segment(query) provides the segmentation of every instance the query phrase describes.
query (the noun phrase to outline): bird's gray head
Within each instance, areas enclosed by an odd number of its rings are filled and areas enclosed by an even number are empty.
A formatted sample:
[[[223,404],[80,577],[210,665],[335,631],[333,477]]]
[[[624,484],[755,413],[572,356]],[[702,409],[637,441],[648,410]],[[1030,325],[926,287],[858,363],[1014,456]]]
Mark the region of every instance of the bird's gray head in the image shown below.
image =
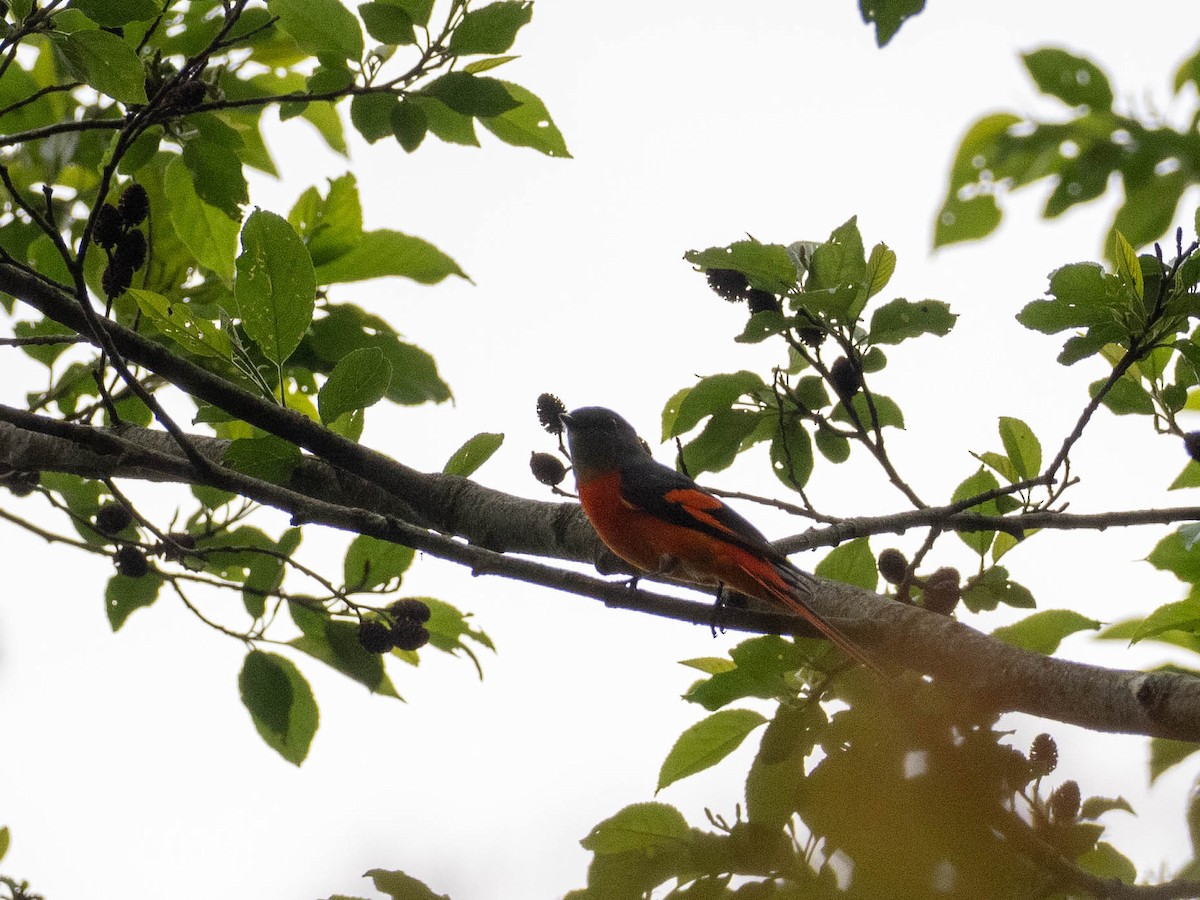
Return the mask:
[[[582,484],[598,476],[618,471],[640,458],[648,456],[649,452],[631,424],[612,410],[601,407],[583,407],[561,417],[567,429],[568,442],[577,482]]]

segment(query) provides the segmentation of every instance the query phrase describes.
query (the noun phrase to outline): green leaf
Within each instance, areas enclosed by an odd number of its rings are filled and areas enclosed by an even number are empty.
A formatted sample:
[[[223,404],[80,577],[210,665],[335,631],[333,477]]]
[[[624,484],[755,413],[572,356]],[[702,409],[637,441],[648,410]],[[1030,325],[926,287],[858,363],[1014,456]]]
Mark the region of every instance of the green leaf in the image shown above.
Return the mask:
[[[845,542],[831,550],[817,565],[814,571],[818,576],[853,585],[872,591],[877,588],[879,576],[875,557],[870,548],[868,538],[862,537]]]
[[[952,495],[952,503],[958,503],[972,497],[997,489],[1000,483],[992,473],[981,467],[977,472],[960,483]],[[981,555],[985,553],[991,545],[995,531],[984,532],[958,532],[959,536],[967,545]],[[969,507],[977,512],[986,515],[997,515],[999,511],[995,501],[991,500]]]
[[[897,258],[895,253],[883,243],[874,245],[867,263],[866,278],[867,298],[873,297],[878,294],[889,282],[894,272]]]
[[[343,567],[344,584],[347,590],[364,591],[383,586],[397,586],[414,559],[415,551],[411,548],[365,535],[358,535],[350,544],[345,555]]]
[[[685,660],[681,660],[680,664],[696,669],[710,675],[736,670],[736,664],[731,660],[724,657],[704,657]]]
[[[746,276],[752,287],[776,294],[782,294],[796,287],[797,275],[796,267],[786,247],[779,244],[765,244],[752,239],[736,242],[726,247],[713,247],[700,251],[688,251],[684,256],[685,260],[703,269],[730,269],[741,272]]]
[[[302,50],[314,56],[328,55],[356,61],[363,57],[364,45],[361,29],[355,16],[337,0],[268,0],[267,6],[271,13],[279,17],[282,28],[288,32]]]
[[[242,251],[236,262],[235,294],[242,322],[248,335],[277,367],[282,364],[296,348],[311,322],[315,301],[316,281],[311,259],[305,246],[287,220],[271,212],[256,210],[246,220],[241,237]]]
[[[1009,579],[1007,569],[999,565],[994,565],[968,580],[962,595],[963,603],[970,611],[975,612],[995,610],[1000,603],[1017,608],[1034,608],[1037,604],[1028,589]]]
[[[680,736],[664,761],[660,770],[656,792],[681,779],[711,767],[737,749],[748,735],[767,721],[761,714],[753,710],[733,709],[716,712],[685,730]]]
[[[1116,810],[1120,810],[1135,815],[1135,811],[1129,802],[1123,797],[1110,798],[1102,797],[1091,797],[1082,802],[1080,818],[1095,820],[1105,813]]]
[[[635,852],[651,854],[685,845],[691,842],[691,832],[682,814],[675,808],[665,804],[649,802],[633,804],[624,808],[613,816],[597,824],[580,843],[584,848],[599,856]]]
[[[288,642],[291,646],[317,659],[365,686],[372,692],[400,699],[391,681],[387,676],[382,655],[366,651],[358,640],[358,623],[331,619],[328,615],[294,603],[288,606],[293,619],[302,631],[302,635]]]
[[[1107,842],[1099,841],[1094,847],[1086,851],[1074,861],[1081,870],[1101,879],[1113,879],[1128,884],[1133,884],[1137,877],[1137,868],[1132,861]]]
[[[918,14],[924,9],[925,0],[859,0],[859,9],[864,23],[875,25],[875,37],[877,46],[881,48],[887,45],[907,19]]]
[[[514,108],[495,116],[481,116],[479,122],[501,140],[513,146],[529,147],[551,157],[570,158],[563,136],[552,120],[543,102],[527,89],[508,81],[500,81],[511,97],[520,104]]]
[[[67,34],[52,31],[49,36],[60,53],[70,74],[98,91],[126,104],[147,103],[144,70],[132,47],[116,35],[98,29],[78,31]]]
[[[1154,401],[1147,390],[1136,380],[1128,374],[1115,381],[1102,400],[1103,405],[1116,415],[1153,415],[1155,411]],[[1108,379],[1100,379],[1088,385],[1089,396],[1095,398]]]
[[[994,231],[1001,221],[1001,213],[992,194],[975,196],[965,200],[953,196],[946,200],[937,218],[933,244],[935,248],[962,241],[981,239]]]
[[[1057,650],[1063,638],[1082,630],[1099,630],[1101,623],[1070,610],[1045,610],[1033,614],[1015,623],[994,629],[991,635],[1008,644],[1046,655],[1051,655]]]
[[[824,709],[817,703],[806,703],[795,706],[781,702],[762,736],[759,749],[746,778],[745,792],[747,817],[750,822],[772,829],[783,829],[796,813],[806,777],[805,760],[814,749],[818,735],[828,723]]]
[[[470,614],[465,614],[450,604],[430,597],[416,597],[430,609],[430,618],[425,624],[430,636],[429,641],[430,645],[443,652],[457,655],[460,651],[470,658],[480,678],[483,678],[482,668],[477,657],[464,639],[468,638],[472,641],[494,651],[495,647],[489,636],[481,630],[470,626]]]
[[[497,451],[503,442],[505,436],[501,433],[490,433],[484,432],[475,435],[467,441],[452,455],[444,466],[443,473],[465,477],[470,476]]]
[[[1155,568],[1173,573],[1183,582],[1193,584],[1200,582],[1200,551],[1187,532],[1179,529],[1161,539],[1146,559]]]
[[[219,209],[233,221],[241,219],[242,207],[249,201],[248,186],[243,173],[241,160],[235,147],[201,137],[190,140],[184,145],[181,158],[191,175],[197,194],[202,201]],[[210,118],[210,122],[220,122],[214,118]]]
[[[223,463],[248,476],[278,484],[286,485],[290,480],[292,472],[302,459],[301,450],[291,442],[273,436],[243,438],[232,441],[224,453]]]
[[[310,688],[294,665],[282,656],[253,649],[247,654],[238,681],[242,701],[251,715],[256,728],[266,743],[288,761],[299,766],[306,757],[318,725],[318,710]]]
[[[428,127],[426,114],[420,105],[410,100],[405,100],[391,108],[391,122],[393,134],[406,152],[411,153],[415,151],[423,141]]]
[[[155,602],[164,580],[158,573],[152,571],[141,577],[134,577],[118,574],[109,579],[105,592],[105,607],[110,626],[114,632],[118,631],[132,612],[137,609],[149,606]]]
[[[423,92],[443,102],[451,109],[464,115],[481,118],[498,116],[519,106],[520,101],[512,97],[504,83],[496,79],[478,76],[463,72],[451,72],[436,79],[425,87]]]
[[[81,11],[94,22],[104,27],[119,27],[132,22],[147,21],[153,19],[162,12],[162,4],[153,0],[74,0],[72,7]]]
[[[879,308],[872,315],[869,338],[872,344],[897,344],[907,339],[925,334],[948,335],[958,316],[950,312],[948,303],[930,300],[919,302],[911,302],[898,297]]]
[[[387,276],[406,277],[423,284],[434,284],[453,274],[467,280],[466,275],[452,259],[424,240],[394,231],[378,230],[362,234],[353,249],[341,256],[316,267],[316,279],[318,284],[346,283]]]
[[[793,694],[786,679],[808,662],[808,656],[801,646],[804,642],[785,639],[779,636],[767,636],[748,639],[730,650],[730,657],[735,665],[733,669],[715,673],[708,679],[700,681],[685,694],[684,699],[712,711],[744,697],[775,699]],[[822,642],[809,642],[814,647],[820,647]]]
[[[413,21],[409,14],[399,6],[385,2],[367,2],[358,6],[358,10],[369,35],[376,40],[388,45],[409,45],[416,42]]]
[[[0,828],[0,860],[2,862],[7,853],[11,843],[11,836],[10,829],[6,826]]]
[[[1024,55],[1023,60],[1032,77],[1042,92],[1056,97],[1071,106],[1086,105],[1097,112],[1112,108],[1113,94],[1107,78],[1095,64],[1086,59],[1056,48],[1045,48]]]
[[[1189,460],[1185,467],[1171,484],[1167,490],[1176,490],[1180,489],[1200,487],[1200,464],[1193,460]]]
[[[1132,288],[1134,294],[1138,300],[1142,300],[1144,296],[1144,276],[1136,252],[1130,243],[1120,231],[1114,231],[1114,256],[1116,263],[1117,274],[1125,284]]]
[[[405,9],[416,25],[424,27],[428,25],[431,13],[435,0],[387,0],[390,4]]]
[[[386,136],[393,135],[392,113],[400,103],[396,95],[390,92],[376,92],[367,94],[357,94],[352,98],[350,106],[350,118],[353,125],[368,142],[373,143]]]
[[[741,397],[765,390],[766,386],[761,377],[754,372],[743,370],[735,373],[725,373],[704,377],[693,387],[676,394],[672,401],[678,398],[677,406],[673,401],[664,409],[662,440],[688,433],[703,419],[718,411],[730,409]]]
[[[131,288],[126,293],[162,333],[173,340],[188,353],[226,360],[232,359],[232,348],[229,337],[217,324],[194,314],[185,302],[173,303],[165,297],[154,292]]]
[[[879,427],[889,427],[904,428],[904,418],[901,410],[893,399],[880,394],[873,394],[872,399]],[[860,391],[851,400],[851,407],[864,427],[869,430],[873,428],[871,410],[864,394]],[[854,424],[854,421],[843,403],[839,403],[831,415],[832,421]]]
[[[372,878],[376,890],[389,895],[394,900],[450,900],[446,895],[437,895],[425,884],[401,871],[392,871],[375,868],[367,871],[364,876]]]
[[[999,433],[1008,458],[1012,465],[1015,473],[1021,479],[1033,478],[1041,471],[1042,453],[1040,443],[1028,425],[1021,420],[1015,418],[1002,416],[999,420]]]
[[[327,424],[346,412],[371,406],[385,396],[392,377],[392,366],[379,347],[366,347],[349,352],[339,361],[318,393],[318,404],[322,422]]]
[[[762,413],[740,409],[717,409],[712,415],[699,435],[684,446],[683,458],[688,472],[694,475],[704,472],[720,471],[731,465],[747,439],[761,422]]]
[[[416,104],[424,111],[428,130],[444,142],[466,146],[480,146],[474,128],[474,120],[471,116],[458,113],[436,98],[417,94],[410,94],[404,102]]]
[[[456,55],[487,54],[499,54],[510,50],[518,30],[531,20],[533,12],[532,3],[527,0],[506,0],[506,2],[498,2],[467,12],[450,37],[449,52]]]
[[[770,448],[770,457],[773,471],[783,484],[793,490],[800,490],[806,485],[812,472],[814,461],[811,439],[803,421],[797,417],[788,417],[780,422],[772,438]]]
[[[1150,760],[1149,764],[1150,780],[1151,785],[1165,772],[1200,750],[1200,743],[1159,738],[1150,738]]]
[[[476,74],[493,69],[519,58],[518,56],[506,55],[476,60],[464,66],[462,70],[471,74]]]
[[[1138,626],[1130,640],[1131,644],[1148,638],[1155,637],[1169,631],[1179,630],[1194,634],[1200,630],[1200,599],[1190,597],[1183,600],[1162,605],[1151,612]]]
[[[823,456],[832,463],[839,464],[846,461],[850,455],[851,449],[849,440],[839,432],[831,428],[818,426],[814,436],[816,447]]]
[[[215,207],[201,200],[196,192],[191,175],[181,158],[176,158],[167,165],[164,180],[164,189],[171,222],[178,237],[200,266],[213,272],[225,282],[231,281],[234,273],[239,223]]]

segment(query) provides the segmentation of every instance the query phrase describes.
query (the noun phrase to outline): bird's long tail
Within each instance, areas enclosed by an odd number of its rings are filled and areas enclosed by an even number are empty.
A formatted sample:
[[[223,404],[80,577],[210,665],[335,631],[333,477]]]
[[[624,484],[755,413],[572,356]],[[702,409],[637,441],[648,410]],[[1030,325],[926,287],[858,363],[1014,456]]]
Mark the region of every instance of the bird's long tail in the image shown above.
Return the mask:
[[[863,649],[809,606],[807,600],[814,592],[816,582],[812,577],[788,565],[771,563],[769,575],[765,572],[747,572],[761,586],[768,597],[801,617],[826,638],[850,657],[875,672],[882,674],[882,669]]]

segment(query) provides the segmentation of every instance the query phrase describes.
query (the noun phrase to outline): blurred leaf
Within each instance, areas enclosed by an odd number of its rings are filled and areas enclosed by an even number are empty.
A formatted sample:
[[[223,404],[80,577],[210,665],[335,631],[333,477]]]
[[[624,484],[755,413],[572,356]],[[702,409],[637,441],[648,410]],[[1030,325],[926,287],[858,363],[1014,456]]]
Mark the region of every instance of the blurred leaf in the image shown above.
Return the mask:
[[[242,164],[237,148],[205,136],[186,141],[180,158],[189,171],[195,191],[202,201],[222,211],[230,220],[240,221],[242,207],[249,202],[248,186],[243,173]],[[217,127],[209,129],[209,135],[220,128],[233,131],[212,116],[208,121]]]
[[[797,278],[796,268],[785,246],[778,244],[763,244],[753,239],[735,242],[727,247],[712,247],[702,251],[689,251],[683,255],[685,260],[704,269],[729,269],[741,272],[747,277],[751,286],[775,294],[782,294],[795,287]]]
[[[247,654],[238,681],[242,701],[250,713],[256,728],[266,743],[287,760],[299,766],[306,757],[318,725],[318,710],[308,684],[293,664],[282,656],[253,649]]]
[[[747,776],[745,790],[747,818],[751,822],[774,828],[784,828],[796,812],[806,776],[805,761],[814,748],[818,735],[827,722],[824,710],[818,703],[795,706],[780,703],[763,734],[758,751]]]
[[[377,347],[367,347],[352,351],[339,360],[318,393],[318,399],[321,421],[327,424],[345,413],[371,406],[385,396],[392,377],[392,368],[382,350]]]
[[[995,476],[984,468],[980,468],[977,472],[960,483],[952,495],[951,502],[956,504],[969,498],[995,490],[1000,486]],[[981,532],[957,532],[960,538],[971,548],[981,555],[985,553],[991,545],[995,532],[990,530]],[[995,500],[989,500],[969,508],[983,515],[997,515],[999,511]]]
[[[826,459],[835,464],[844,462],[849,458],[851,450],[849,439],[833,429],[826,427],[818,427],[813,438],[817,448]]]
[[[1057,48],[1044,48],[1024,55],[1023,60],[1032,77],[1042,92],[1056,97],[1071,106],[1086,105],[1093,110],[1100,111],[1111,109],[1113,94],[1107,78],[1097,66],[1087,59]]]
[[[682,456],[687,470],[693,477],[705,472],[721,471],[732,464],[746,439],[753,433],[760,422],[762,414],[756,411],[740,409],[717,409],[713,413],[699,435],[684,445]]]
[[[1008,570],[1001,565],[994,565],[968,580],[963,590],[962,598],[964,604],[970,611],[975,612],[995,610],[1000,603],[1017,608],[1033,608],[1037,605],[1028,589],[1010,580]]]
[[[1151,737],[1150,742],[1150,760],[1149,764],[1150,782],[1152,786],[1160,776],[1173,767],[1200,750],[1200,744],[1192,742]]]
[[[154,604],[164,580],[158,573],[152,571],[142,577],[133,577],[117,574],[110,578],[105,589],[105,607],[110,626],[114,632],[119,630],[133,611]]]
[[[153,0],[74,0],[73,7],[80,10],[89,18],[101,26],[110,27],[120,27],[131,22],[146,21],[153,19],[162,12],[161,4]]]
[[[637,851],[648,854],[690,843],[691,832],[683,816],[674,807],[659,803],[637,803],[626,807],[611,817],[596,825],[581,843],[584,848],[598,855],[606,855]]]
[[[881,48],[887,45],[907,19],[918,14],[924,9],[925,0],[859,0],[859,8],[864,24],[875,24],[875,37],[877,46]]]
[[[664,410],[662,440],[688,433],[703,419],[718,411],[730,409],[739,398],[767,389],[761,377],[754,372],[743,370],[735,373],[724,373],[701,378],[694,387],[680,391],[672,399]]]
[[[1183,600],[1159,606],[1143,619],[1136,631],[1130,639],[1130,644],[1174,630],[1179,630],[1195,634],[1200,628],[1200,599],[1190,597]]]
[[[292,472],[302,459],[301,450],[292,443],[272,435],[263,437],[243,438],[232,441],[225,452],[222,462],[245,475],[285,486],[290,480]]]
[[[343,567],[344,584],[348,591],[365,591],[377,587],[391,585],[394,581],[398,584],[403,574],[411,566],[415,551],[411,548],[365,535],[358,535],[351,543],[345,555]]]
[[[992,631],[992,636],[1011,645],[1046,655],[1051,655],[1057,650],[1063,638],[1082,630],[1099,630],[1101,623],[1069,610],[1047,610],[1038,612],[1010,625],[998,627]]]
[[[220,327],[211,321],[194,315],[185,303],[173,303],[161,295],[153,292],[131,288],[125,293],[133,299],[144,314],[167,336],[176,342],[186,351],[195,355],[230,360],[232,356],[232,348],[229,337]]]
[[[419,104],[409,100],[405,100],[391,108],[391,124],[393,133],[404,150],[409,153],[414,152],[423,141],[428,127],[426,114]]]
[[[1116,415],[1130,415],[1134,414],[1153,415],[1155,411],[1154,401],[1147,390],[1136,380],[1128,374],[1117,379],[1105,395],[1102,404]],[[1100,379],[1088,385],[1089,396],[1095,398],[1108,379]]]
[[[451,72],[432,81],[424,88],[423,93],[436,98],[453,110],[464,115],[480,118],[495,117],[518,107],[521,103],[511,95],[503,82],[492,78],[473,75],[465,72]]]
[[[736,750],[750,733],[767,721],[760,713],[752,710],[735,709],[718,711],[685,730],[680,736],[664,761],[660,770],[656,792],[676,781],[711,767]]]
[[[380,139],[394,134],[392,119],[393,112],[400,102],[396,95],[390,92],[374,92],[365,94],[357,94],[352,98],[350,106],[350,118],[353,125],[368,142],[373,143]]]
[[[853,585],[872,591],[877,588],[879,577],[875,557],[870,548],[868,538],[862,537],[845,542],[831,550],[817,565],[814,571],[818,576]]]
[[[1042,456],[1040,443],[1028,425],[1021,420],[1015,418],[1002,416],[999,420],[999,433],[1008,458],[1014,469],[1015,474],[1021,479],[1033,478],[1040,472]]]
[[[331,619],[326,614],[309,609],[296,602],[288,606],[292,617],[303,634],[287,643],[365,686],[372,692],[400,699],[386,672],[382,655],[365,650],[358,639],[358,623]]]
[[[793,490],[800,490],[806,485],[813,469],[814,461],[811,439],[803,421],[797,417],[789,417],[782,419],[775,417],[777,426],[771,439],[770,454],[772,470],[783,484]]]
[[[962,241],[979,239],[985,237],[995,230],[1001,220],[1001,213],[992,195],[988,194],[964,199],[953,196],[947,199],[939,213],[935,228],[933,245],[935,248]]]
[[[165,169],[164,188],[171,222],[179,238],[201,266],[213,272],[225,282],[231,281],[234,273],[239,224],[217,208],[201,200],[196,192],[191,173],[178,156]]]
[[[493,455],[503,443],[504,434],[482,432],[469,439],[452,455],[443,468],[443,473],[465,477],[469,477]]]
[[[385,2],[368,2],[359,5],[358,10],[369,35],[381,43],[393,45],[408,45],[416,42],[412,18],[404,9],[397,5]]]
[[[734,667],[719,671],[693,685],[684,696],[685,700],[698,704],[711,712],[736,700],[746,697],[773,699],[788,695],[793,692],[785,679],[806,664],[807,658],[801,644],[805,643],[773,635],[747,639],[729,651]],[[814,647],[820,642],[812,641]]]
[[[948,303],[930,300],[919,302],[911,302],[898,297],[878,308],[871,317],[869,340],[874,344],[897,344],[907,339],[927,334],[942,336],[949,334],[958,316],[950,312]]]
[[[102,30],[82,30],[71,33],[50,32],[49,36],[61,54],[67,68],[74,77],[99,91],[125,104],[143,104],[147,102],[144,70],[132,47],[115,35]]]
[[[519,106],[498,115],[480,117],[480,123],[502,141],[514,146],[531,148],[551,157],[570,158],[563,136],[552,120],[543,102],[527,89],[507,81],[500,81]]]
[[[474,118],[455,111],[436,98],[419,94],[412,94],[407,97],[405,102],[417,104],[425,114],[427,129],[444,142],[466,146],[480,146],[474,128]]]
[[[389,895],[394,900],[450,900],[446,895],[437,895],[424,883],[401,871],[392,871],[375,868],[367,871],[364,876],[372,878],[376,890]]]
[[[507,0],[494,3],[468,11],[451,34],[449,45],[449,52],[456,55],[487,54],[498,54],[506,52],[512,45],[518,30],[530,21],[533,13],[532,3],[525,0]]]
[[[344,254],[317,267],[316,278],[318,284],[346,283],[387,276],[400,276],[409,278],[423,284],[434,284],[451,275],[468,278],[452,259],[424,240],[391,230],[378,230],[361,234],[354,247]]]
[[[1131,860],[1119,852],[1109,843],[1101,841],[1084,853],[1075,860],[1075,864],[1083,871],[1101,879],[1114,879],[1126,884],[1133,884],[1137,877],[1137,868]]]
[[[1080,814],[1081,818],[1095,820],[1105,813],[1115,810],[1120,810],[1132,814],[1136,814],[1130,803],[1123,797],[1110,798],[1102,797],[1091,797],[1082,802]]]
[[[271,13],[279,17],[281,25],[305,52],[314,56],[328,55],[354,61],[360,60],[364,50],[363,36],[358,21],[350,11],[337,0],[268,0],[267,6]]]
[[[314,309],[316,285],[311,259],[305,246],[287,220],[271,212],[256,210],[247,219],[241,233],[242,252],[236,262],[235,294],[242,321],[248,335],[270,360],[279,366],[291,355],[308,329]]]

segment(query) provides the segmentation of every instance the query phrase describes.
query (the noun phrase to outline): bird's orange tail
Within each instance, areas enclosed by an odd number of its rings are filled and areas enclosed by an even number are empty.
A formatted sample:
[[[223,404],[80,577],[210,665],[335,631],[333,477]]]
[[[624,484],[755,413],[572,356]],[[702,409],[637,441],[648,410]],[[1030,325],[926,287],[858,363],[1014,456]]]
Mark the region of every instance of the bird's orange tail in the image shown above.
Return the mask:
[[[826,638],[850,657],[875,672],[882,675],[882,669],[856,643],[818,614],[807,604],[806,598],[812,594],[814,584],[807,575],[788,566],[771,564],[770,575],[762,572],[746,571],[761,586],[768,597],[801,617]]]

